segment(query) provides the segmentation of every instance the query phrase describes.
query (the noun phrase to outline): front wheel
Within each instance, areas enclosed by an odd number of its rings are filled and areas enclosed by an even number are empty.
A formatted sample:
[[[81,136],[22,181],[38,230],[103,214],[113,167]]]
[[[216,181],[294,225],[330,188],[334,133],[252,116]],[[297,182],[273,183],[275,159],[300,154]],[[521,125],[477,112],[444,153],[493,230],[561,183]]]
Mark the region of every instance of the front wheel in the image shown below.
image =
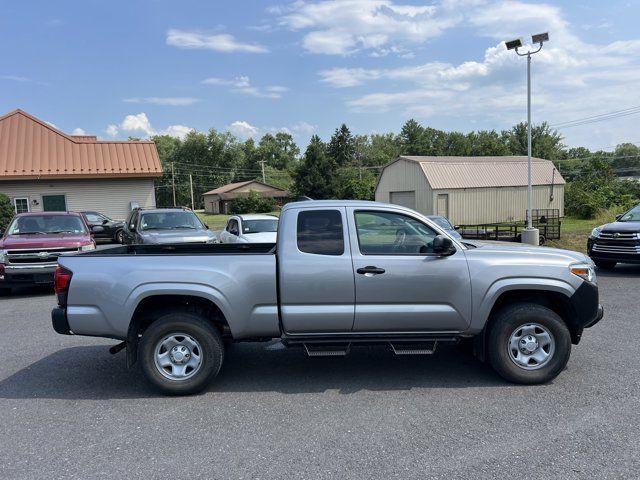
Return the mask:
[[[201,315],[189,312],[179,311],[165,314],[153,323],[143,334],[139,347],[141,367],[147,379],[163,393],[171,395],[186,395],[196,393],[202,390],[216,377],[223,363],[224,349],[222,338],[216,328]]]
[[[118,230],[114,238],[115,242],[119,244],[124,244],[124,234],[123,230]]]
[[[538,304],[522,303],[506,307],[493,319],[488,336],[488,354],[491,365],[502,377],[511,382],[525,384],[539,384],[551,381],[565,368],[571,354],[571,338],[569,330],[559,315],[548,308]]]

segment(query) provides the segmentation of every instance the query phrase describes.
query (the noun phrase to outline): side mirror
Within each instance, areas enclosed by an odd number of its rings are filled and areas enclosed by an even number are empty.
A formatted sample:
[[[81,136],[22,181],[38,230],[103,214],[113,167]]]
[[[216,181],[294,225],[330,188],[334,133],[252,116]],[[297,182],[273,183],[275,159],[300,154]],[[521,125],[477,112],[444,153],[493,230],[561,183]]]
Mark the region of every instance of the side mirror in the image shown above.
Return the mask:
[[[135,232],[136,230],[135,224],[130,224],[129,227],[129,231],[131,232]]]
[[[204,224],[205,227],[208,231],[210,228],[208,224]]]
[[[616,221],[620,220],[622,218],[623,214],[617,214],[615,217]]]
[[[453,243],[451,239],[443,235],[439,235],[434,238],[433,243],[433,252],[438,255],[444,256],[448,256],[454,254],[456,250]]]
[[[102,221],[102,225],[106,225],[109,221],[106,219],[105,219]]]
[[[91,232],[92,234],[101,233],[105,231],[104,227],[96,225],[91,227]]]
[[[456,225],[452,228],[457,231],[460,230],[461,226],[460,225]]]

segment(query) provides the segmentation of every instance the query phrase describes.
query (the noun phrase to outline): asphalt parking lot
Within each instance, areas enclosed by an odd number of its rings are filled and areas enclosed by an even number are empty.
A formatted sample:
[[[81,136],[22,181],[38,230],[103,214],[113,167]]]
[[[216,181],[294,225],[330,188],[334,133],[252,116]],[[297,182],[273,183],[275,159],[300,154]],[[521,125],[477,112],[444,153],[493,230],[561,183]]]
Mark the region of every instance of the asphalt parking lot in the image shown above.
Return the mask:
[[[460,349],[441,350],[435,357],[396,357],[384,348],[361,348],[344,358],[307,358],[301,351],[280,349],[278,344],[235,345],[229,352],[220,377],[204,394],[183,398],[163,398],[149,388],[138,372],[125,369],[124,351],[112,357],[106,348],[116,342],[99,339],[59,336],[51,330],[49,312],[55,300],[48,290],[28,289],[0,299],[0,317],[4,333],[0,339],[0,478],[328,478],[536,478],[637,478],[640,470],[640,375],[638,367],[640,267],[624,266],[600,276],[601,300],[606,310],[604,321],[584,333],[583,341],[574,350],[568,368],[550,385],[527,387],[506,384],[488,368]]]

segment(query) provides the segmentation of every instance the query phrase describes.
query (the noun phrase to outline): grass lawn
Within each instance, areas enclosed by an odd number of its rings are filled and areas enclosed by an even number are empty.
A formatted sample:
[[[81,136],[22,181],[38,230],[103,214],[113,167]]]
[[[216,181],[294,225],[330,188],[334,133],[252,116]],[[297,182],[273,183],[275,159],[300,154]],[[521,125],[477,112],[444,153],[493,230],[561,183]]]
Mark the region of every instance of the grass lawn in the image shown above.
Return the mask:
[[[615,217],[615,213],[611,212],[604,212],[595,219],[587,220],[566,217],[562,220],[561,233],[561,239],[547,241],[546,246],[567,249],[586,253],[586,245],[587,239],[592,229],[597,226],[613,221]],[[211,230],[222,230],[225,226],[229,215],[212,215],[199,212],[198,216],[209,226]],[[279,215],[279,212],[270,212],[274,215]]]
[[[567,249],[586,253],[586,247],[587,239],[593,228],[606,223],[612,222],[615,218],[615,214],[611,212],[604,212],[595,219],[585,220],[570,217],[566,217],[562,220],[561,231],[561,238],[558,240],[551,240],[547,241],[546,246]]]

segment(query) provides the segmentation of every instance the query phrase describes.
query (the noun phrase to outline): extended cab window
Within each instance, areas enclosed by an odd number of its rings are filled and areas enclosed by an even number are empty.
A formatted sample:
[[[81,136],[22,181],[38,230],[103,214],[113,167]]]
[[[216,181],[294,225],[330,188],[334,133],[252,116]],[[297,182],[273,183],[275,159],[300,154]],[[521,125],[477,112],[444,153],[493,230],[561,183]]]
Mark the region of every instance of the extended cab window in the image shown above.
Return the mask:
[[[379,211],[362,211],[354,213],[360,251],[364,255],[421,255],[433,253],[433,240],[437,233],[424,224],[408,216],[395,213]]]
[[[299,213],[297,221],[297,243],[298,249],[302,252],[321,255],[333,255],[338,256],[344,254],[344,237],[341,211],[336,210],[310,210]]]

